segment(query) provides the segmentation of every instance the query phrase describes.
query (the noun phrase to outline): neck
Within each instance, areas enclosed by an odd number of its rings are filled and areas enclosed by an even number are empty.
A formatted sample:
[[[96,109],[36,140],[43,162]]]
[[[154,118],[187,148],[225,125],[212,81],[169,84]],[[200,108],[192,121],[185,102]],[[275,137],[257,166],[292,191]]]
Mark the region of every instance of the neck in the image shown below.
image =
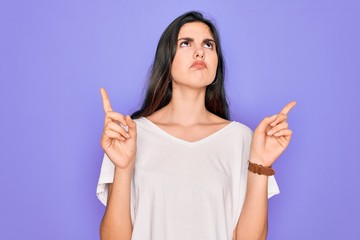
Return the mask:
[[[172,98],[169,104],[163,109],[164,111],[163,120],[169,122],[176,123],[183,126],[189,126],[197,124],[200,122],[205,122],[209,114],[205,106],[205,88],[199,89],[194,89],[186,88],[188,89],[180,88],[173,88]]]

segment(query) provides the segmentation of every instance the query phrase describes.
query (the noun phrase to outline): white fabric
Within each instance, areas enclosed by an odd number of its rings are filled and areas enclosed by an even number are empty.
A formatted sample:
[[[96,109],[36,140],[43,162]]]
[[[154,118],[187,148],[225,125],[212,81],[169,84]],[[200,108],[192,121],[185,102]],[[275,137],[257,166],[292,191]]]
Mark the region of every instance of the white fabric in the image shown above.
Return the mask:
[[[136,120],[137,126],[137,153],[133,177],[131,183],[131,218],[133,226],[132,240],[197,240],[202,239],[213,240],[231,240],[236,225],[244,202],[248,170],[247,169],[252,132],[247,126],[234,121],[215,133],[201,140],[194,142],[188,142],[170,135],[146,118],[140,118]],[[104,155],[100,176],[97,188],[97,195],[100,201],[105,205],[107,200],[107,183],[113,182],[114,166],[108,157]],[[279,190],[274,177],[269,177],[268,197],[278,194]]]

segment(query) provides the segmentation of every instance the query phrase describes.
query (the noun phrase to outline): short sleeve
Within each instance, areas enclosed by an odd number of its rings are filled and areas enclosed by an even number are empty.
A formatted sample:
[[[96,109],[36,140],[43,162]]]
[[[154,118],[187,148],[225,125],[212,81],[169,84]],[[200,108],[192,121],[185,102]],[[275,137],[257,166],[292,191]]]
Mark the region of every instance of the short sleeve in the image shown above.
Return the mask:
[[[110,160],[106,154],[104,154],[100,174],[96,191],[96,194],[98,198],[105,207],[107,205],[108,189],[108,185],[109,183],[113,183],[114,177],[114,173],[115,167],[111,160]],[[133,176],[131,179],[130,205],[130,209],[131,217],[132,224],[134,224],[135,218],[135,206],[134,199],[135,201],[134,185]]]
[[[274,176],[269,176],[268,179],[268,198],[272,198],[271,197],[280,193],[280,191],[275,178]]]
[[[111,160],[110,160],[106,154],[104,154],[100,174],[96,191],[97,196],[100,201],[106,206],[108,193],[108,183],[112,183],[113,182],[114,174],[114,169],[115,169],[114,165]]]

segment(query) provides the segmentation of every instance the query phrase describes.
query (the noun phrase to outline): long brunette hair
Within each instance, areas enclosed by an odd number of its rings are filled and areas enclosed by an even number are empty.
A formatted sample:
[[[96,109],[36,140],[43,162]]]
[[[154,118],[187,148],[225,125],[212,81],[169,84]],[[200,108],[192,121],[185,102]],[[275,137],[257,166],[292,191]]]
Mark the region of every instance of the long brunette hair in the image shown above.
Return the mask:
[[[206,87],[205,102],[205,106],[208,111],[224,119],[229,119],[229,109],[225,93],[224,83],[225,73],[225,67],[220,42],[220,37],[213,23],[198,12],[192,11],[184,14],[175,19],[164,31],[158,43],[154,61],[151,70],[147,89],[144,101],[140,110],[134,112],[130,117],[134,119],[148,116],[165,106],[169,103],[172,97],[171,70],[171,65],[177,49],[177,40],[180,29],[184,24],[194,22],[201,22],[205,24],[209,27],[215,41],[218,60],[216,75],[214,81]]]

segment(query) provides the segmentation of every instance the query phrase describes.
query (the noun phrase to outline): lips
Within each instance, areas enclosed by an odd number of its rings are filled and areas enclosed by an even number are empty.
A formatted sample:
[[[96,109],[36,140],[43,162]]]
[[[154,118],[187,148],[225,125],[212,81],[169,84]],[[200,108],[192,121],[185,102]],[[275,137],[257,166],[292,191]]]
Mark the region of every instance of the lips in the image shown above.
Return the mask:
[[[207,68],[207,66],[205,62],[201,61],[194,61],[194,63],[189,67],[191,68],[202,69]]]

